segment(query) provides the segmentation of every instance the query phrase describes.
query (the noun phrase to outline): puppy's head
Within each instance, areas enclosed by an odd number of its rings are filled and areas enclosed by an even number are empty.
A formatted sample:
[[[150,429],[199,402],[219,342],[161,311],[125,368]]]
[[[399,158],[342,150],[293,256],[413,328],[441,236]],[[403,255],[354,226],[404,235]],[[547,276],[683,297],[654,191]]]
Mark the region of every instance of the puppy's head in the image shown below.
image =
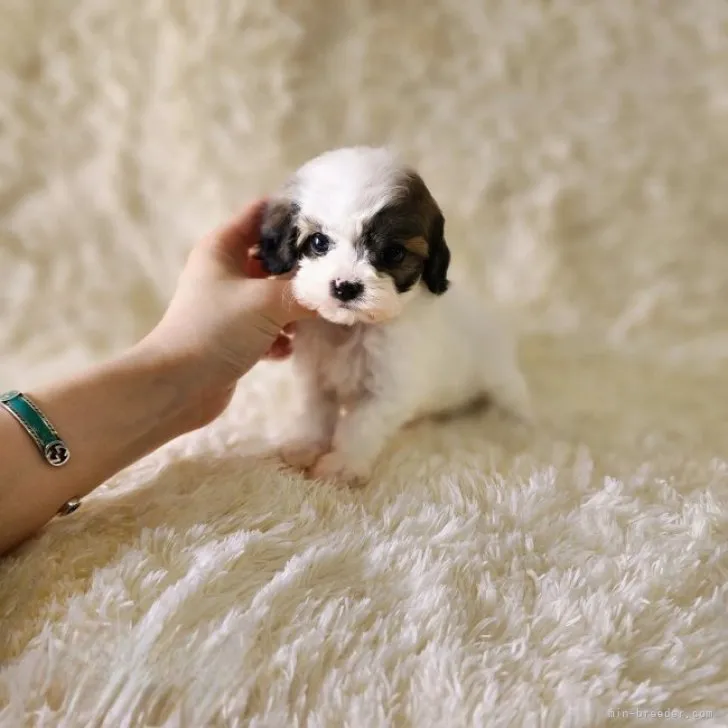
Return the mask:
[[[279,275],[294,270],[293,293],[300,303],[315,310],[324,318],[338,324],[373,323],[391,319],[399,315],[407,301],[424,289],[438,296],[447,290],[450,253],[444,237],[444,217],[422,179],[416,172],[400,163],[387,149],[355,147],[328,152],[305,164],[288,182],[279,196],[269,203],[262,223],[259,256],[270,274]]]

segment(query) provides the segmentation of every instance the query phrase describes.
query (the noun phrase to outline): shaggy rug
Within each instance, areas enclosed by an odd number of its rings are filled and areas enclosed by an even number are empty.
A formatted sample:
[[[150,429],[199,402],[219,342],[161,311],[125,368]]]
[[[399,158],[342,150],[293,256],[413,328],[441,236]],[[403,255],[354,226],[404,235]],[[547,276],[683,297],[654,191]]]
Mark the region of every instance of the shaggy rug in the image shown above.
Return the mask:
[[[269,448],[271,425],[297,405],[287,363],[260,365],[244,380],[227,415],[203,431],[177,440],[102,486],[73,517],[57,521],[0,563],[0,727],[180,726],[477,726],[728,725],[728,361],[728,5],[717,0],[584,3],[577,0],[406,0],[226,1],[2,0],[0,30],[0,389],[31,387],[119,351],[142,335],[162,312],[191,242],[251,197],[270,191],[300,162],[327,148],[360,142],[393,144],[418,166],[444,208],[456,267],[509,312],[523,333],[522,358],[543,421],[535,434],[520,433],[494,413],[412,427],[388,451],[369,486],[354,492],[313,484],[283,468]]]

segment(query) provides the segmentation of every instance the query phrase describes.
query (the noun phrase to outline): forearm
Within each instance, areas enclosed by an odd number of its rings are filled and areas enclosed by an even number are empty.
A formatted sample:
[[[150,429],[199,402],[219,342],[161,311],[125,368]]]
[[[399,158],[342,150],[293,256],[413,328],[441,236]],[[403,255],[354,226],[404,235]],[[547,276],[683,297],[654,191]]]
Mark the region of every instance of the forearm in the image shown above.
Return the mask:
[[[124,356],[86,371],[81,375],[50,386],[26,391],[27,396],[40,408],[68,446],[71,456],[65,466],[54,468],[44,461],[30,437],[9,413],[0,407],[0,554],[27,538],[53,518],[61,506],[72,498],[84,496],[116,473],[183,432],[190,426],[185,414],[190,405],[185,400],[185,381],[182,369],[177,363],[169,362],[138,347]]]
[[[258,242],[265,206],[262,200],[201,241],[192,250],[166,313],[142,343],[123,356],[58,384],[22,392],[40,409],[70,450],[70,460],[58,467],[51,466],[37,450],[33,441],[13,416],[0,406],[0,555],[40,529],[70,499],[83,496],[138,459],[185,432],[204,426],[224,412],[237,382],[274,344],[285,325],[316,314],[295,302],[288,280],[266,280],[268,274],[251,254]],[[11,398],[11,406],[23,408],[24,402]],[[55,434],[46,432],[39,439],[47,436],[51,445]],[[35,417],[34,412],[21,412],[19,416]]]

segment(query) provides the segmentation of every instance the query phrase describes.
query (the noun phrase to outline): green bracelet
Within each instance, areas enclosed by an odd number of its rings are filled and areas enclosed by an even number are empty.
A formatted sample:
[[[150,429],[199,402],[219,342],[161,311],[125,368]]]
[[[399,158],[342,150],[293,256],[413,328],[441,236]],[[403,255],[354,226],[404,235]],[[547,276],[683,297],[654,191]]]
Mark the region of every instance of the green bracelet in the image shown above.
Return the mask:
[[[25,395],[17,391],[11,391],[0,395],[0,405],[12,415],[32,439],[45,461],[53,467],[60,467],[66,464],[70,457],[70,450],[66,444],[41,410]],[[80,498],[73,498],[61,507],[59,514],[66,515],[76,510],[80,505]]]

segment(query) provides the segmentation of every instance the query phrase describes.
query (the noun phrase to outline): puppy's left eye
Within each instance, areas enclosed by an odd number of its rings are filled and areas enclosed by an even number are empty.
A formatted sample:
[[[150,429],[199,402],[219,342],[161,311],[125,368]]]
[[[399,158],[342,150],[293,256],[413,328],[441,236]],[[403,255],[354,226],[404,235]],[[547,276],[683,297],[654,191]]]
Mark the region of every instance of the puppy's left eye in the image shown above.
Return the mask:
[[[386,247],[382,252],[382,260],[385,265],[392,266],[401,263],[406,254],[406,250],[402,245],[394,244]]]
[[[331,244],[329,238],[320,233],[316,233],[309,237],[309,246],[314,253],[318,255],[324,255],[329,249]]]

